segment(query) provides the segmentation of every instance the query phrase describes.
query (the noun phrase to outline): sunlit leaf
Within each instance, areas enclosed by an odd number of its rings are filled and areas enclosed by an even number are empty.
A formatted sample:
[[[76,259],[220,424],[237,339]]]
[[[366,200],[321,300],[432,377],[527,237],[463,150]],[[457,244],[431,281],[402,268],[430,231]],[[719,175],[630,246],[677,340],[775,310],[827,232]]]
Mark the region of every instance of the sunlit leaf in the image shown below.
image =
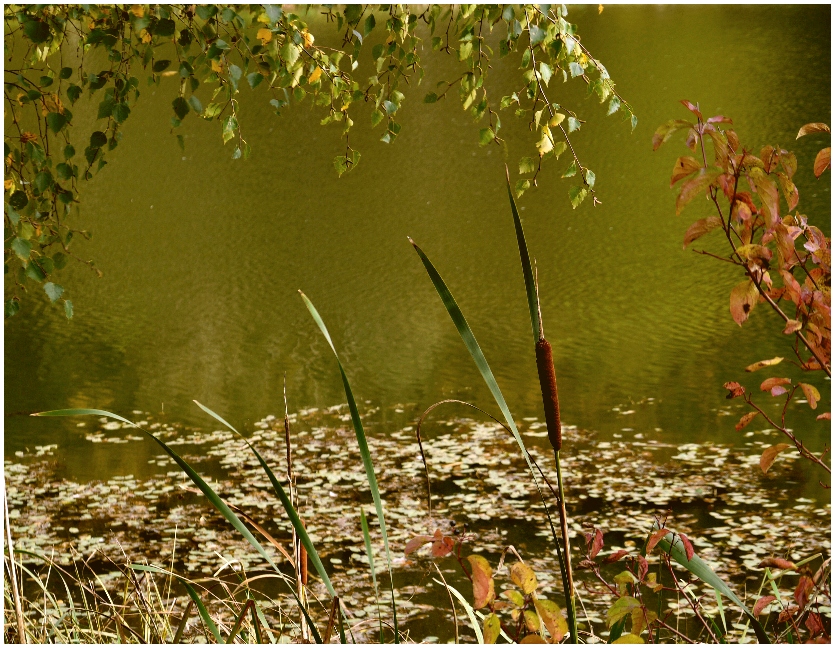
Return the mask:
[[[670,184],[671,188],[677,182],[702,168],[702,166],[693,156],[683,156],[676,160],[672,174]]]
[[[773,568],[783,570],[796,570],[797,568],[795,563],[786,559],[775,557],[767,557],[758,564],[758,567],[763,568]]]
[[[783,451],[791,447],[790,444],[780,443],[766,449],[761,456],[759,464],[763,473],[767,473],[779,454]]]
[[[802,323],[796,320],[791,319],[787,321],[783,331],[784,334],[792,334],[798,332],[802,327]]]
[[[484,557],[475,554],[467,557],[472,569],[473,593],[474,602],[473,606],[476,610],[484,607],[495,598],[495,593],[492,568]]]
[[[831,147],[827,147],[821,150],[820,150],[815,159],[813,169],[816,177],[820,177],[825,170],[830,167],[831,157]]]
[[[485,644],[495,644],[501,632],[501,622],[498,616],[494,613],[491,613],[485,617],[483,623],[483,636]]]
[[[760,388],[763,391],[768,391],[772,390],[776,387],[791,384],[791,380],[788,378],[776,377],[772,377],[767,379],[761,383]]]
[[[643,639],[639,636],[631,633],[627,633],[622,635],[611,643],[616,644],[641,644],[645,643]]]
[[[539,616],[552,638],[552,643],[560,643],[568,631],[567,623],[559,606],[555,603],[546,599],[537,598],[534,599],[534,605]]]
[[[799,138],[809,134],[819,133],[821,132],[830,133],[830,127],[825,123],[808,123],[801,127],[797,135],[796,139],[800,139]]]
[[[759,361],[748,366],[745,369],[746,372],[753,372],[769,366],[773,366],[778,364],[783,361],[784,357],[776,357],[766,360]]]
[[[743,415],[735,426],[736,431],[740,431],[746,427],[759,413],[755,411],[749,412]]]
[[[526,595],[534,591],[537,587],[537,579],[535,574],[532,569],[522,562],[515,562],[510,569],[510,575],[512,580],[522,591]]]
[[[622,596],[610,607],[606,614],[608,626],[611,627],[615,623],[628,614],[631,614],[632,610],[641,608],[641,603],[636,598],[628,596]]]
[[[776,600],[776,597],[773,595],[764,596],[757,600],[752,610],[752,614],[755,616],[761,615],[763,611],[768,605]]]
[[[798,383],[807,399],[810,407],[813,410],[817,408],[817,404],[821,397],[820,393],[816,387],[812,385],[806,383]]]
[[[730,311],[733,318],[736,323],[741,326],[747,320],[750,313],[756,305],[759,297],[759,293],[755,284],[749,278],[733,287],[730,296]]]

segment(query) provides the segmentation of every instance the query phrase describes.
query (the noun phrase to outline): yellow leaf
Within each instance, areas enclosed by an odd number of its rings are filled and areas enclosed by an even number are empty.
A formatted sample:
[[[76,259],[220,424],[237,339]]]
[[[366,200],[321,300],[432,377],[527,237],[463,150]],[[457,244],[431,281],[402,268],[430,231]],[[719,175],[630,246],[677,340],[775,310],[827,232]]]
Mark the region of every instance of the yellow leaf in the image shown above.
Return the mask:
[[[217,60],[213,59],[211,61],[211,67],[213,71],[218,73],[222,72],[222,65]]]
[[[605,7],[601,4],[599,4],[598,7],[598,13],[601,14],[604,8]]]
[[[521,562],[516,562],[511,568],[510,573],[512,581],[520,588],[525,595],[529,594],[537,588],[537,579],[535,574],[531,568]]]
[[[306,48],[310,47],[313,43],[315,39],[314,36],[307,31],[306,30],[303,32],[304,42],[304,47]]]
[[[317,82],[321,76],[322,72],[321,68],[317,66],[313,72],[312,72],[308,78],[308,84],[312,84]]]
[[[615,644],[641,644],[645,643],[641,637],[631,633],[628,633],[623,635],[612,643]]]
[[[484,644],[495,644],[501,630],[500,619],[496,614],[492,613],[485,617],[483,624],[483,628]]]
[[[147,43],[151,42],[152,37],[151,37],[150,33],[148,33],[146,29],[142,29],[140,33],[142,43]]]
[[[133,15],[138,18],[143,17],[145,12],[143,5],[132,5],[130,10]]]
[[[473,608],[478,609],[484,607],[489,603],[494,600],[495,596],[494,582],[492,575],[492,569],[486,559],[479,555],[471,555],[467,557],[472,569],[473,592],[474,602]]]
[[[549,126],[542,127],[542,136],[541,140],[537,143],[537,147],[541,156],[543,156],[553,149],[554,145],[553,140]]]
[[[265,45],[271,41],[273,36],[272,31],[266,28],[262,28],[257,31],[256,37],[261,41],[262,45]]]
[[[5,179],[4,182],[4,190],[9,191],[13,189],[15,185],[14,181],[11,179]]]
[[[549,120],[549,125],[553,127],[559,126],[560,123],[565,119],[565,115],[561,113],[555,113],[553,117]]]
[[[162,78],[163,77],[170,77],[179,74],[179,72],[175,70],[168,70],[161,73]]]
[[[769,366],[772,366],[780,363],[784,358],[780,357],[776,357],[771,359],[760,361],[746,367],[745,370],[747,372],[753,372]]]
[[[791,446],[785,443],[780,443],[766,449],[763,453],[760,459],[760,467],[765,475],[774,462],[778,454]]]

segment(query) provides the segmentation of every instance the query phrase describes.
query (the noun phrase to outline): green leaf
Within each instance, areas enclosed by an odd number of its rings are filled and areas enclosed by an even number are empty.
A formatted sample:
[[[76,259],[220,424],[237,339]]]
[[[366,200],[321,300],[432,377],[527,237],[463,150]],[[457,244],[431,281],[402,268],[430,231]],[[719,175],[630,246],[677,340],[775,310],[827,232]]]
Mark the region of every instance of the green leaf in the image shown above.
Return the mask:
[[[383,627],[379,604],[379,595],[374,562],[373,552],[368,524],[364,510],[360,507],[360,518],[367,557],[369,561],[369,570],[371,574],[375,593],[375,599],[377,603],[380,638],[380,643],[383,644]]]
[[[574,186],[569,189],[569,197],[573,208],[576,209],[584,200],[588,193],[586,188],[581,186]]]
[[[580,129],[581,125],[580,120],[570,116],[567,121],[568,123],[568,131],[569,133]]]
[[[256,87],[264,80],[264,76],[258,72],[254,72],[247,75],[247,80],[252,89]]]
[[[659,541],[657,545],[683,567],[689,571],[695,576],[710,586],[740,607],[746,615],[751,623],[759,642],[765,644],[770,643],[769,637],[765,633],[764,629],[757,619],[727,585],[698,555],[694,554],[688,561],[684,545],[679,536],[672,531]],[[659,529],[658,523],[653,523],[653,532]],[[675,537],[671,543],[671,536]]]
[[[172,61],[163,59],[164,60],[158,60],[154,62],[152,69],[154,73],[159,73],[167,69],[170,65]]]
[[[585,172],[585,179],[589,189],[593,189],[596,179],[596,177],[593,171],[586,169]]]
[[[38,192],[42,193],[51,187],[54,181],[52,175],[48,170],[44,170],[37,174],[34,180],[34,184],[35,188]]]
[[[546,85],[548,85],[553,73],[552,69],[546,62],[541,62],[540,65],[540,71],[539,69],[540,76]]]
[[[376,127],[384,118],[384,113],[379,110],[373,110],[371,117],[372,127]]]
[[[188,102],[190,106],[195,112],[199,114],[203,112],[203,107],[200,101],[197,96],[192,94],[189,98]]]
[[[12,317],[19,312],[20,307],[19,300],[12,298],[5,301],[5,318],[9,318]]]
[[[468,41],[461,44],[459,48],[458,55],[459,61],[464,61],[472,55],[473,45],[472,41]]]
[[[73,309],[73,305],[71,300],[64,300],[64,307],[65,315],[67,319],[72,319],[74,313]]]
[[[77,101],[81,94],[82,90],[80,86],[72,84],[67,88],[66,94],[70,100],[71,104],[73,104]]]
[[[620,99],[615,95],[610,101],[607,113],[607,115],[612,115],[620,109],[621,103]]]
[[[426,95],[424,99],[424,103],[430,104],[438,101],[438,97],[436,93],[432,92],[427,94]]]
[[[63,114],[51,112],[46,116],[46,120],[49,127],[54,133],[58,133],[65,125],[67,121],[66,117]]]
[[[365,20],[363,32],[365,37],[373,30],[376,25],[376,21],[372,12]]]
[[[576,62],[570,62],[569,65],[569,71],[572,78],[583,75],[584,73],[584,68]]]
[[[538,167],[537,161],[530,157],[522,157],[519,162],[519,173],[522,174],[528,173],[532,173],[536,171]]]
[[[537,25],[530,25],[529,31],[530,37],[530,42],[531,46],[535,46],[542,42],[545,38],[546,32]]]
[[[47,23],[37,20],[29,20],[23,23],[23,29],[27,38],[37,45],[48,40],[51,36],[50,29]]]
[[[28,198],[27,194],[23,191],[18,190],[13,192],[9,200],[9,204],[16,210],[22,210],[28,203]]]
[[[172,102],[172,107],[178,119],[182,120],[190,111],[190,107],[187,101],[182,97],[177,96]]]
[[[317,310],[307,297],[300,291],[301,297],[318,327],[328,343],[336,359],[340,371],[354,429],[372,497],[376,510],[384,545],[388,568],[394,626],[395,643],[399,643],[399,638],[392,572],[392,565],[387,532],[383,508],[372,460],[356,403],[346,374],[327,329]]]
[[[577,173],[577,169],[576,160],[574,160],[571,164],[561,176],[563,178],[573,177]]]
[[[30,278],[40,283],[46,279],[46,275],[42,269],[39,265],[36,260],[30,260],[26,267],[25,271],[25,275]]]
[[[70,67],[64,67],[60,70],[59,74],[59,78],[62,79],[67,79],[72,75],[73,71],[74,70]]]
[[[222,133],[223,143],[225,144],[234,137],[235,132],[238,128],[238,124],[237,119],[232,115],[228,115],[223,121]]]
[[[121,124],[129,117],[131,111],[129,106],[125,103],[118,103],[112,107],[112,115],[117,122]]]
[[[21,238],[15,238],[12,242],[10,247],[21,260],[28,261],[31,251],[31,245],[28,241]]]
[[[480,130],[479,135],[479,144],[482,146],[488,144],[494,140],[496,136],[491,128],[485,128]]]
[[[57,300],[63,295],[64,291],[63,287],[59,285],[55,284],[51,282],[47,282],[44,286],[44,289],[51,302],[55,302]]]
[[[94,149],[103,147],[107,142],[107,136],[101,131],[94,131],[90,137],[90,148]]]

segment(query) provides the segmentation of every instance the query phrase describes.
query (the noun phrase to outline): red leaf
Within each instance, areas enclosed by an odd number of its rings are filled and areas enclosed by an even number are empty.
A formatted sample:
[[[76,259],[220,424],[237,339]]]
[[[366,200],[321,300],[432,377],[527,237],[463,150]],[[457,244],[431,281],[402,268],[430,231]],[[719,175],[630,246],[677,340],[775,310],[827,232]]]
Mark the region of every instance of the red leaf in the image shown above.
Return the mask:
[[[755,410],[754,412],[750,412],[743,415],[735,427],[736,431],[740,431],[746,427],[758,414]]]
[[[698,108],[688,100],[681,100],[680,102],[701,120],[702,119],[702,115]]]
[[[809,123],[801,127],[796,138],[797,139],[808,134],[823,132],[829,133],[830,129],[828,125],[824,123]]]
[[[766,449],[763,453],[760,459],[760,466],[764,474],[766,474],[780,453],[791,446],[789,444],[781,443],[782,444],[777,444]]]
[[[729,391],[728,395],[726,397],[727,399],[731,399],[743,396],[745,389],[737,382],[727,382],[722,386]]]
[[[713,216],[696,221],[690,226],[685,234],[683,247],[686,249],[688,245],[702,236],[723,225],[721,218]]]
[[[671,188],[677,182],[702,168],[701,164],[692,156],[682,156],[675,162],[670,184]]]
[[[450,554],[454,548],[454,540],[449,537],[444,536],[435,539],[432,544],[432,548],[431,552],[433,557],[443,557]]]
[[[809,595],[814,587],[814,583],[810,577],[803,575],[800,578],[794,593],[795,600],[801,609],[805,607],[808,601]]]
[[[824,627],[819,614],[814,612],[809,612],[809,613],[805,622],[806,627],[810,632],[812,638],[824,632]]]
[[[731,118],[720,115],[716,115],[707,119],[707,123],[733,123]]]
[[[827,147],[818,152],[814,162],[814,167],[813,167],[815,176],[819,178],[822,174],[830,165],[831,147]]]
[[[599,529],[596,528],[594,531],[594,536],[590,551],[590,556],[593,560],[603,547],[603,532]]]
[[[767,379],[761,384],[760,389],[763,391],[769,391],[777,386],[791,384],[791,380],[787,378],[772,377],[772,378]]]
[[[831,415],[830,411],[825,413],[821,414],[816,417],[816,420],[831,420]]]
[[[714,169],[706,169],[702,168],[695,176],[682,185],[679,195],[676,200],[676,214],[679,215],[687,203],[704,192],[719,175],[721,171]]]
[[[789,211],[793,210],[797,206],[799,199],[799,193],[795,184],[784,174],[778,172],[778,180],[785,199],[787,203]]]
[[[771,603],[777,599],[774,595],[768,595],[760,598],[755,604],[752,611],[752,615],[756,617],[762,614],[763,609]]]
[[[684,128],[692,127],[691,123],[684,120],[671,120],[660,126],[659,126],[653,136],[653,150],[656,150],[676,132]]]
[[[691,542],[689,540],[684,534],[678,533],[684,547],[687,560],[690,561],[694,554],[694,549]]]
[[[473,591],[474,601],[474,608],[479,609],[485,606],[495,598],[494,582],[492,576],[492,569],[486,559],[478,555],[469,555],[468,559],[472,568]]]
[[[417,536],[408,541],[404,551],[404,555],[408,555],[428,543],[433,541],[433,538],[429,536],[422,536]]]
[[[642,582],[648,571],[649,567],[647,560],[643,556],[639,555],[636,558],[639,566],[638,569],[638,576],[640,582],[641,580]]]
[[[603,564],[607,564],[619,561],[620,560],[629,553],[627,550],[619,550],[614,552],[608,556],[603,560]]]
[[[671,532],[667,529],[662,528],[654,531],[650,537],[647,542],[646,549],[646,553],[649,554],[653,550],[660,540]]]
[[[798,383],[807,399],[809,403],[810,408],[814,410],[817,408],[817,404],[820,399],[820,394],[817,388],[811,385],[804,383]]]
[[[752,280],[748,279],[736,285],[732,290],[730,296],[730,312],[735,322],[740,326],[745,322],[756,304],[758,300],[758,291]]]
[[[762,568],[766,567],[784,570],[795,570],[796,566],[795,563],[785,559],[777,557],[767,557],[760,562],[758,566]]]

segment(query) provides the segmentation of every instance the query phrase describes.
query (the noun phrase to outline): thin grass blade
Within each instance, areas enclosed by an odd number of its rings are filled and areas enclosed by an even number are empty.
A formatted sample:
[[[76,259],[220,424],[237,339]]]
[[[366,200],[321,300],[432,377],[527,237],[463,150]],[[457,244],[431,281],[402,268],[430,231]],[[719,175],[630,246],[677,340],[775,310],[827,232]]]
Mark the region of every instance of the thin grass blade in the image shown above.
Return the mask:
[[[299,291],[302,298],[311,315],[334,353],[340,371],[354,429],[370,489],[375,506],[383,540],[389,576],[395,643],[399,643],[399,635],[393,584],[392,563],[383,509],[375,472],[366,437],[355,400],[345,371],[325,324],[314,305],[303,293]]]
[[[694,554],[690,560],[687,559],[684,545],[678,535],[672,531],[656,545],[669,554],[676,562],[689,571],[695,576],[714,588],[717,592],[725,596],[740,607],[749,619],[759,642],[766,644],[771,643],[761,624],[745,605],[728,586],[698,555]],[[653,530],[658,529],[657,522]],[[669,536],[673,536],[672,543]]]

